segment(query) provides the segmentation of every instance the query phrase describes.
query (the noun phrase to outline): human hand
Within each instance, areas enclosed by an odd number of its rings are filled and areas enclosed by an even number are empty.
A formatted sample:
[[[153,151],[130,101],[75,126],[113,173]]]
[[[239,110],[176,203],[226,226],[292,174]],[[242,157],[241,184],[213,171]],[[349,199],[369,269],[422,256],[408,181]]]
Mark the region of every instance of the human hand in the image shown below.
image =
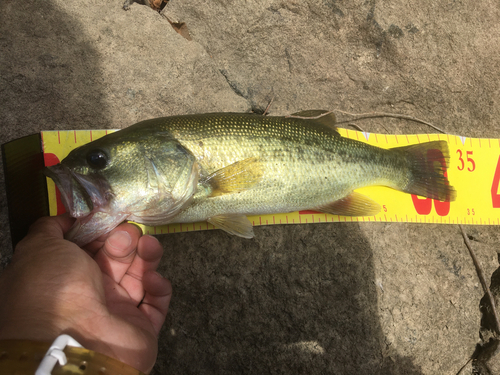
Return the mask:
[[[157,337],[166,316],[171,296],[170,282],[155,272],[163,252],[162,246],[153,236],[141,236],[140,229],[131,224],[122,224],[109,233],[86,246],[84,251],[73,243],[64,239],[63,235],[71,227],[73,220],[66,216],[41,218],[31,227],[29,233],[17,246],[11,263],[0,276],[0,339],[27,339],[50,342],[63,333],[69,334],[87,348],[117,359],[143,372],[149,372],[155,363],[158,345]]]

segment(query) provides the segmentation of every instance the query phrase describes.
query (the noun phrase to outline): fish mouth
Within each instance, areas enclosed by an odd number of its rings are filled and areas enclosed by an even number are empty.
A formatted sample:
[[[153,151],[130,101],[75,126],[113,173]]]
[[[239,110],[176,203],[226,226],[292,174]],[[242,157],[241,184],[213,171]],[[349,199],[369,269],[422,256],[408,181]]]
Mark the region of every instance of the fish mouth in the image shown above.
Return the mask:
[[[84,175],[74,172],[69,168],[61,164],[48,167],[44,169],[44,174],[53,180],[61,193],[61,200],[70,216],[78,219],[86,217],[97,211],[103,211],[103,208],[106,207],[112,194],[107,183],[103,182],[103,179],[92,175]]]

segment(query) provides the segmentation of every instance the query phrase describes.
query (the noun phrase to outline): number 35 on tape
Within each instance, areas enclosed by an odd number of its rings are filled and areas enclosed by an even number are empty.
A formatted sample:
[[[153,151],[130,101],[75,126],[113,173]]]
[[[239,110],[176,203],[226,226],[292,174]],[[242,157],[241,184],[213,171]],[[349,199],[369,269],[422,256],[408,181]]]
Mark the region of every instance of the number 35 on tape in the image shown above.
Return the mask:
[[[342,136],[384,148],[398,147],[437,140],[447,141],[450,155],[450,161],[447,173],[450,184],[457,190],[457,199],[453,202],[445,202],[403,193],[384,187],[369,187],[356,190],[381,204],[382,210],[377,215],[368,217],[347,217],[310,211],[305,211],[283,214],[252,216],[247,217],[255,226],[262,225],[337,222],[399,222],[500,225],[500,139],[481,139],[442,134],[389,135],[361,132],[345,129],[338,129]],[[72,149],[96,139],[111,131],[94,130],[92,131],[42,131],[44,155],[46,165],[56,164],[66,156]],[[145,233],[170,233],[213,229],[212,225],[204,223],[172,224],[156,227],[143,227]],[[65,211],[52,180],[47,179],[50,211],[52,216]]]
[[[379,221],[389,221],[458,224],[469,224],[500,225],[500,194],[499,190],[500,176],[500,139],[482,139],[442,134],[394,135],[369,134],[355,132],[343,129],[343,135],[363,141],[360,137],[361,134],[368,143],[385,148],[395,147],[437,140],[447,141],[450,155],[450,161],[447,173],[450,183],[457,191],[457,199],[453,202],[445,202],[392,191],[381,187],[361,189],[383,205],[383,211],[372,219]]]

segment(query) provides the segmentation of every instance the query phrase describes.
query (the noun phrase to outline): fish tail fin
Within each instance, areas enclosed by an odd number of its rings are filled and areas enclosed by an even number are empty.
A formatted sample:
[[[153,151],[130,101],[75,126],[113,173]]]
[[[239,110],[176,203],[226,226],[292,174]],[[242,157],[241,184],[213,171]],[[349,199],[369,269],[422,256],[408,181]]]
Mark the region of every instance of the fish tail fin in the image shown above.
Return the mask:
[[[433,141],[425,143],[395,148],[391,149],[400,152],[401,152],[409,163],[409,177],[406,186],[400,187],[400,190],[412,194],[447,202],[454,201],[457,195],[456,191],[449,183],[447,176],[447,171],[450,159],[448,145],[446,141]]]

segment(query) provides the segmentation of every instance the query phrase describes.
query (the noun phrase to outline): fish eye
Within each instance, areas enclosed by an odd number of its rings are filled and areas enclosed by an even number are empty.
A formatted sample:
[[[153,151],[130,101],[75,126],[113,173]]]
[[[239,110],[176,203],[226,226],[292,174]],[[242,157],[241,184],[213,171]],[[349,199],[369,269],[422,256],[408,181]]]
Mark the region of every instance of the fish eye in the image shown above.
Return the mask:
[[[108,163],[108,158],[107,156],[103,151],[99,150],[93,150],[87,154],[87,158],[86,159],[89,166],[95,169],[102,169],[106,167]]]

